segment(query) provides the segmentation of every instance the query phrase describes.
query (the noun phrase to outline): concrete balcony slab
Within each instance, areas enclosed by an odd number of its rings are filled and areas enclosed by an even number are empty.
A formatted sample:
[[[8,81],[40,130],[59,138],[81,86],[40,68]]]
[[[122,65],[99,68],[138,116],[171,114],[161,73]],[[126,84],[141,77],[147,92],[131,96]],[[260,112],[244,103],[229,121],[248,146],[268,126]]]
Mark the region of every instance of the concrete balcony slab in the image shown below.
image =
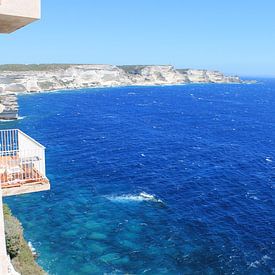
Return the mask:
[[[36,20],[40,19],[41,15],[40,6],[41,5],[40,0],[0,0],[0,33],[10,33],[31,23]]]

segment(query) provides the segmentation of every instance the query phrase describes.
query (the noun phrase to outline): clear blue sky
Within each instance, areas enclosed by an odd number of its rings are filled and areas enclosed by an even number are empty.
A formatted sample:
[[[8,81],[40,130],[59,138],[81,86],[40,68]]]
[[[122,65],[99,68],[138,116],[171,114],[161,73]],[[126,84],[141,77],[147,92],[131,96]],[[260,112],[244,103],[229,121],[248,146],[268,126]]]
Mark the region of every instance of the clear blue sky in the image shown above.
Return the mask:
[[[229,73],[235,73],[243,75],[268,75],[275,76],[275,0],[109,0],[42,0],[42,19],[11,35],[0,35],[0,63],[80,63],[113,64],[172,64],[179,68],[196,68],[217,69]]]

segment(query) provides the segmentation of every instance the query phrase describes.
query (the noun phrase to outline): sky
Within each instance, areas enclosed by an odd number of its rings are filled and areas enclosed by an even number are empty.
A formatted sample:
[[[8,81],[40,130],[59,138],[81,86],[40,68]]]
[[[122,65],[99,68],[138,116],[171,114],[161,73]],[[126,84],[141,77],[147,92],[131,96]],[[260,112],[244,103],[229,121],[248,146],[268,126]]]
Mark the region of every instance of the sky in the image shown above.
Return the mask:
[[[77,0],[42,0],[42,19],[10,35],[0,35],[0,64],[60,63],[73,63],[112,64],[116,65],[129,64],[171,64],[178,68],[190,68],[217,69],[229,74],[237,74],[245,76],[275,76],[275,0]]]

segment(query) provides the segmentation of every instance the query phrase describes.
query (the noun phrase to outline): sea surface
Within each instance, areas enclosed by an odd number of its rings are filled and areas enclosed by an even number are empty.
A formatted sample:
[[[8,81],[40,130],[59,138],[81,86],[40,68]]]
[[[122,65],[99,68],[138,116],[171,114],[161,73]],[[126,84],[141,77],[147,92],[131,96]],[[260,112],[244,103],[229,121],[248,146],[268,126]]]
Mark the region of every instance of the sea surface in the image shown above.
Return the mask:
[[[20,96],[19,101],[21,114],[24,118],[16,122],[0,123],[1,128],[19,128],[46,146],[47,174],[51,182],[51,191],[5,198],[13,212],[23,224],[26,239],[31,242],[39,255],[38,262],[50,275],[130,274],[275,274],[275,210],[274,203],[275,179],[275,80],[262,80],[257,84],[245,85],[199,84],[161,87],[134,87],[89,89]]]

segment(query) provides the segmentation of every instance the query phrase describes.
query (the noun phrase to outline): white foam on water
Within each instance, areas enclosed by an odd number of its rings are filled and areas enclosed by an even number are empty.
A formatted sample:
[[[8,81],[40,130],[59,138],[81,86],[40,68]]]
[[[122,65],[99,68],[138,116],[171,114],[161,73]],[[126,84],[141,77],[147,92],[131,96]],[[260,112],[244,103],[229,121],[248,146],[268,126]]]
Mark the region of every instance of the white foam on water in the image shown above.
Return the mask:
[[[264,255],[262,258],[262,259],[264,262],[268,260],[272,260],[272,258],[267,255]]]
[[[16,119],[12,120],[4,119],[0,119],[0,122],[5,122],[6,123],[11,122],[15,122],[17,120],[22,120],[26,118],[26,116],[20,116]]]
[[[254,200],[261,200],[256,196],[251,196],[250,198]]]
[[[5,122],[5,123],[14,121],[15,120],[10,120],[0,119],[0,122]]]
[[[272,161],[271,157],[267,157],[264,159],[268,162],[272,162]]]
[[[149,201],[159,203],[163,203],[162,200],[161,200],[157,198],[153,195],[149,194],[145,192],[142,192],[137,195],[128,194],[124,195],[112,196],[114,195],[108,196],[106,196],[107,199],[111,201],[120,202],[138,202]]]
[[[38,254],[36,253],[36,249],[35,249],[30,241],[26,244],[28,244],[28,246],[30,249],[33,255],[34,255]]]
[[[248,268],[258,268],[260,266],[260,262],[256,260],[256,261],[250,263]]]
[[[246,198],[251,199],[258,201],[260,200],[256,195],[256,193],[252,191],[248,191],[246,194]]]

